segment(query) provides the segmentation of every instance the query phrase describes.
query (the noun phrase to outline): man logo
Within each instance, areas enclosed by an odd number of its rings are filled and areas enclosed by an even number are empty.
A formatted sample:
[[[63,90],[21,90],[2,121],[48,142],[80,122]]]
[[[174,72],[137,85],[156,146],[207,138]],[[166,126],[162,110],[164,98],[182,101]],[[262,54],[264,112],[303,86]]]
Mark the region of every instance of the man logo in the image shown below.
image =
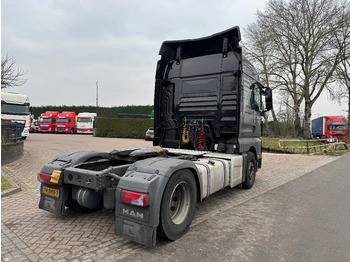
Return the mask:
[[[133,217],[142,219],[144,218],[144,214],[142,212],[138,212],[136,211],[135,213],[135,211],[124,208],[123,207],[122,213],[130,216],[134,216]]]

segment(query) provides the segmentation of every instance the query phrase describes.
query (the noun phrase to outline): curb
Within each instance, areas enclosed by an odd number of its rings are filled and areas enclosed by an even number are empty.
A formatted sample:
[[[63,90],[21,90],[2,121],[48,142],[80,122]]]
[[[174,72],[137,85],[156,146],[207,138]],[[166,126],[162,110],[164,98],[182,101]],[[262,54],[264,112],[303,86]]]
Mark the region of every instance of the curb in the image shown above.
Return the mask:
[[[7,175],[2,171],[1,174],[12,186],[13,188],[6,190],[3,192],[1,192],[1,198],[4,197],[14,194],[21,191],[21,188]]]

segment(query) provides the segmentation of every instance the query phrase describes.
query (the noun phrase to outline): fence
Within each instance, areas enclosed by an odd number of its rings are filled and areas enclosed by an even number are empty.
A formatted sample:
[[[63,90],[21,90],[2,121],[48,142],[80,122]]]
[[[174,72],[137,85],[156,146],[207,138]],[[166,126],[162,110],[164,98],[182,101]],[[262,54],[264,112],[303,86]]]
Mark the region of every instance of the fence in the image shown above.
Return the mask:
[[[16,123],[9,123],[11,124],[2,123],[1,126],[1,142],[4,143],[14,142],[21,141],[22,139],[22,135],[21,135],[25,126],[24,124]]]
[[[279,147],[284,149],[287,151],[294,153],[305,153],[309,154],[313,152],[314,153],[324,150],[334,149],[338,146],[344,147],[344,149],[348,149],[346,143],[342,142],[338,142],[337,138],[333,140],[332,141],[328,139],[318,139],[316,140],[279,140]]]

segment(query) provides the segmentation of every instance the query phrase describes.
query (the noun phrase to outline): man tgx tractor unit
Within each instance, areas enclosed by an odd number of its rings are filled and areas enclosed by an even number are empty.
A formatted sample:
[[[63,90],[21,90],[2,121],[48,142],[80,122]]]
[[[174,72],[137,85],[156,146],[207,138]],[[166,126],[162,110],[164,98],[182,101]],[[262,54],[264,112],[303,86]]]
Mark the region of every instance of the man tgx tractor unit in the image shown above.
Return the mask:
[[[191,224],[197,202],[226,187],[235,187],[239,185],[248,189],[253,186],[257,169],[261,167],[262,159],[262,146],[260,137],[262,125],[261,119],[264,112],[272,108],[272,91],[258,83],[258,75],[253,67],[243,56],[239,43],[241,39],[239,27],[234,27],[225,31],[199,39],[163,42],[159,53],[161,57],[157,65],[156,72],[154,105],[155,109],[154,128],[155,132],[154,147],[117,149],[109,153],[88,151],[63,153],[44,166],[38,175],[38,179],[41,183],[41,195],[39,207],[60,216],[64,213],[66,207],[83,212],[90,212],[102,208],[115,209],[115,234],[146,245],[155,245],[157,235],[175,241],[187,232]]]

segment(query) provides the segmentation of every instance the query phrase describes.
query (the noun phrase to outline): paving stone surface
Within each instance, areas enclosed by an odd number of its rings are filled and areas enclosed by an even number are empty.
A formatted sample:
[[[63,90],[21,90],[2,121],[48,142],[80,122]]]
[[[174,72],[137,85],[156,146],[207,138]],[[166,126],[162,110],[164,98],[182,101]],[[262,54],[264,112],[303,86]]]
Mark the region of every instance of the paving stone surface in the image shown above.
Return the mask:
[[[2,166],[2,173],[6,173],[22,190],[14,194],[2,198],[1,205],[1,261],[114,261],[126,259],[131,254],[138,252],[147,252],[147,248],[143,246],[114,235],[114,212],[110,210],[103,210],[90,214],[83,214],[68,210],[64,217],[57,218],[49,213],[38,208],[40,193],[40,185],[36,177],[42,166],[53,159],[57,155],[65,151],[86,150],[91,150],[109,152],[117,148],[141,146],[151,146],[152,142],[136,139],[98,138],[87,135],[40,134],[31,134],[24,144],[24,156],[19,161]],[[197,205],[195,218],[192,227],[220,213],[290,181],[308,172],[334,160],[339,157],[294,155],[264,154],[263,159],[263,168],[258,172],[255,186],[250,190],[243,190],[239,188],[223,190]]]

